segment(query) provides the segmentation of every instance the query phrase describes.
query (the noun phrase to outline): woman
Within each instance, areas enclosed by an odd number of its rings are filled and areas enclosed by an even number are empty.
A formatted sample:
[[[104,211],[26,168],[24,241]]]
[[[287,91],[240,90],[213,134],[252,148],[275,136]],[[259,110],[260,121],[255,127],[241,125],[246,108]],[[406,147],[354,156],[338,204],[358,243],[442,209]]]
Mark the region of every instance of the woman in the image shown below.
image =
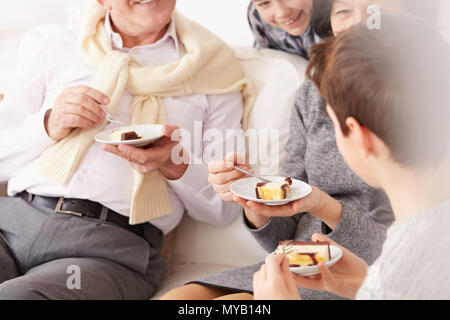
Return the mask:
[[[245,209],[245,225],[262,247],[269,252],[273,251],[280,241],[290,239],[309,241],[313,233],[323,233],[336,242],[352,250],[370,264],[379,256],[386,234],[387,227],[393,222],[393,215],[387,199],[384,193],[365,184],[347,165],[338,150],[335,142],[333,125],[326,112],[325,103],[317,89],[311,81],[306,81],[298,92],[290,124],[291,136],[286,148],[288,155],[282,169],[283,176],[289,176],[306,182],[313,186],[313,192],[306,198],[284,206],[276,207],[269,207],[232,196],[229,187],[231,183],[243,177],[240,173],[227,166],[227,162],[240,163],[233,154],[224,161],[212,162],[209,167],[211,183],[224,200],[239,202]],[[169,292],[163,299],[228,299],[251,299],[253,273],[259,269],[260,264],[229,271],[200,280]],[[333,27],[333,34],[364,20],[367,4],[357,0],[328,1],[333,5],[325,6],[331,9],[324,13]],[[303,299],[337,299],[338,297],[327,292],[299,289]],[[390,5],[395,1],[389,0]]]

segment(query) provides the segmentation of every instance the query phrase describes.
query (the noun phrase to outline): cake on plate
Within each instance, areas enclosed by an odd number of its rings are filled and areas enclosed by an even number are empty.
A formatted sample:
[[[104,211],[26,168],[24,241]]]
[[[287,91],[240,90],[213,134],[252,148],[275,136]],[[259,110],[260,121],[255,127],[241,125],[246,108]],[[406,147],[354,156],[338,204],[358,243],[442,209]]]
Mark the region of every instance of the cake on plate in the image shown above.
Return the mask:
[[[278,246],[275,252],[279,254],[285,253],[289,261],[290,267],[301,267],[317,265],[320,262],[328,262],[331,256],[330,251],[330,247],[329,243],[325,242],[309,242],[291,241],[281,241]]]
[[[126,128],[122,128],[117,130],[112,131],[111,136],[111,140],[114,141],[123,141],[140,139],[141,137],[134,131],[130,131],[130,130]]]
[[[287,198],[289,194],[292,183],[292,179],[288,177],[282,182],[270,182],[258,183],[255,190],[257,199],[266,200],[283,200]]]

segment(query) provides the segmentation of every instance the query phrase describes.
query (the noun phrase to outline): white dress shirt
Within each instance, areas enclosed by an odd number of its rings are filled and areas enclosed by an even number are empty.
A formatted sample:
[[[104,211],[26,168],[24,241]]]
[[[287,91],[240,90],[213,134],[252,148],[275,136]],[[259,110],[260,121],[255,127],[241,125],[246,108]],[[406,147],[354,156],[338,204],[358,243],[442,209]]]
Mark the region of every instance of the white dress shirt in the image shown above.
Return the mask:
[[[69,183],[65,186],[52,184],[36,170],[35,163],[43,151],[55,143],[47,134],[44,127],[44,115],[65,88],[80,85],[88,85],[97,71],[83,62],[76,36],[67,30],[52,25],[28,32],[22,41],[18,53],[17,70],[10,93],[0,106],[0,181],[9,181],[8,194],[13,196],[24,190],[37,195],[94,200],[123,215],[128,216],[133,183],[133,170],[127,161],[102,150],[102,145],[96,142],[89,148]],[[241,93],[221,95],[191,95],[163,99],[167,115],[168,124],[175,124],[191,133],[192,141],[183,140],[184,147],[191,152],[191,158],[199,161],[205,157],[205,153],[217,144],[222,148],[230,138],[225,135],[227,128],[240,131],[243,106]],[[224,225],[234,221],[241,211],[240,205],[223,202],[208,183],[207,163],[203,160],[201,164],[190,164],[182,178],[176,181],[168,181],[168,191],[173,213],[165,217],[149,221],[166,233],[174,229],[181,219],[185,210],[195,219],[211,224]],[[176,28],[173,21],[162,39],[151,45],[140,46],[130,49],[124,48],[121,36],[113,31],[108,18],[105,27],[110,36],[114,49],[127,52],[142,66],[163,65],[177,60],[186,53],[176,34]],[[116,118],[129,123],[131,118],[130,108],[135,97],[126,90],[117,106]],[[223,134],[223,139],[212,139],[208,128]],[[118,124],[109,124],[106,129],[115,128]],[[242,148],[237,148],[233,151],[243,152]],[[241,131],[238,138],[243,139]],[[224,157],[221,153],[217,158]]]

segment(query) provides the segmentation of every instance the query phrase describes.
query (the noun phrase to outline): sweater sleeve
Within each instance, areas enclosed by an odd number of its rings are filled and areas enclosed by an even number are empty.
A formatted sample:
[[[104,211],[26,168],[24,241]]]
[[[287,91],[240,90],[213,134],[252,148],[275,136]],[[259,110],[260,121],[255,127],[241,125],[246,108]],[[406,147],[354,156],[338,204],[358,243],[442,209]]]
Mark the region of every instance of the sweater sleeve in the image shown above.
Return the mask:
[[[380,190],[368,190],[367,196],[351,200],[336,196],[334,198],[343,204],[343,211],[341,219],[336,228],[331,232],[327,236],[337,243],[350,250],[364,260],[370,265],[378,258],[381,253],[382,247],[386,237],[388,227],[393,223],[393,214],[387,198]],[[362,204],[360,200],[369,199],[369,204]]]

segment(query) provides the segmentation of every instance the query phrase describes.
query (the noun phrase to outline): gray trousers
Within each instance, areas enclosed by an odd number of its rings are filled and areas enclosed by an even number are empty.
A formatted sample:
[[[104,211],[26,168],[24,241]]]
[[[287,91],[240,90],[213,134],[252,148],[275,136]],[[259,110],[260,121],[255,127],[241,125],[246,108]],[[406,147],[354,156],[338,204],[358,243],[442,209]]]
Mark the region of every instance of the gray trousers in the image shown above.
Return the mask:
[[[113,224],[100,220],[57,213],[49,209],[35,207],[20,198],[10,198],[0,197],[0,300],[22,299],[27,300],[50,299],[80,299],[85,300],[108,299],[131,299],[138,300],[151,298],[156,292],[167,269],[166,263],[160,253],[163,237],[159,230],[149,224],[145,226],[144,238]]]

